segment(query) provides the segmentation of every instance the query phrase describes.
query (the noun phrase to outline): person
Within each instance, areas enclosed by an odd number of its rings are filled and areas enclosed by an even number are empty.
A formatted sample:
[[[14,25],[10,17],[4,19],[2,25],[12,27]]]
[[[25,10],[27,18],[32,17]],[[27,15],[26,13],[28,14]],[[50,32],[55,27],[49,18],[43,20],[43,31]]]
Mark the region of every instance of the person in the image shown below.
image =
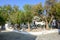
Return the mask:
[[[54,18],[52,22],[52,27],[55,28],[56,28],[56,20]]]

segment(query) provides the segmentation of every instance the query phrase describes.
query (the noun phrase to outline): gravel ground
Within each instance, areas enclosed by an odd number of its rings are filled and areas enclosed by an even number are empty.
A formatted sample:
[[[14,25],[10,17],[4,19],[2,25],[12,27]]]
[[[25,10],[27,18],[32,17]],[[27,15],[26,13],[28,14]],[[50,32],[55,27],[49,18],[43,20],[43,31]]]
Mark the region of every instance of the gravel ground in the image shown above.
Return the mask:
[[[36,36],[31,35],[27,35],[19,33],[13,32],[3,32],[5,33],[0,33],[0,40],[60,40],[60,35],[57,33],[50,34],[44,35],[40,35],[36,37]]]

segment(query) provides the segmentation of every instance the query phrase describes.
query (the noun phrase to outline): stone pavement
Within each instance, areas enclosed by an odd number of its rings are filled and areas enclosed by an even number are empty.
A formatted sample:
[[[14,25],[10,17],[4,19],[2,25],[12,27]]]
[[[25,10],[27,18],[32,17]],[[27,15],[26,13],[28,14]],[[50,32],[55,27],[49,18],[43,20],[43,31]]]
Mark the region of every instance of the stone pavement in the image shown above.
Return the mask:
[[[41,35],[36,38],[36,40],[60,40],[60,35],[57,33],[53,33],[53,34]]]

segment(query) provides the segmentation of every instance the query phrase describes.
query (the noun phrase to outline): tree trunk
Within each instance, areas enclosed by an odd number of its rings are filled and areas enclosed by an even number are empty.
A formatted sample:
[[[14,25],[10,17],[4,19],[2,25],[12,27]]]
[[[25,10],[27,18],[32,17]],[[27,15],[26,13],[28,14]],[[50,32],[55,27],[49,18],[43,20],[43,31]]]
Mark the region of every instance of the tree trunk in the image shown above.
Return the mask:
[[[50,25],[54,17],[52,14],[51,20],[50,18],[49,25]],[[52,29],[52,26],[49,27]]]
[[[53,19],[53,17],[52,15],[50,22],[49,20],[49,25],[50,25]]]
[[[46,25],[46,29],[49,29],[49,25],[47,20],[45,16]]]
[[[28,21],[28,33],[30,30],[30,25]]]
[[[20,24],[18,24],[18,30],[20,30]]]
[[[47,21],[46,22],[46,29],[49,29],[49,25]]]

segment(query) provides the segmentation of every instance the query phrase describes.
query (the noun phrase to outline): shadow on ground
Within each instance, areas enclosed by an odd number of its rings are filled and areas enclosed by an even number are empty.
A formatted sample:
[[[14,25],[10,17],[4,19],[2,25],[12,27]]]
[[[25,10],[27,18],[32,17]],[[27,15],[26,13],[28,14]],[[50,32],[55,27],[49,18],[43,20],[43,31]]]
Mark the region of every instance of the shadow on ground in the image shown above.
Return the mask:
[[[23,34],[14,32],[1,32],[0,35],[0,40],[35,40],[36,38],[36,36]]]

